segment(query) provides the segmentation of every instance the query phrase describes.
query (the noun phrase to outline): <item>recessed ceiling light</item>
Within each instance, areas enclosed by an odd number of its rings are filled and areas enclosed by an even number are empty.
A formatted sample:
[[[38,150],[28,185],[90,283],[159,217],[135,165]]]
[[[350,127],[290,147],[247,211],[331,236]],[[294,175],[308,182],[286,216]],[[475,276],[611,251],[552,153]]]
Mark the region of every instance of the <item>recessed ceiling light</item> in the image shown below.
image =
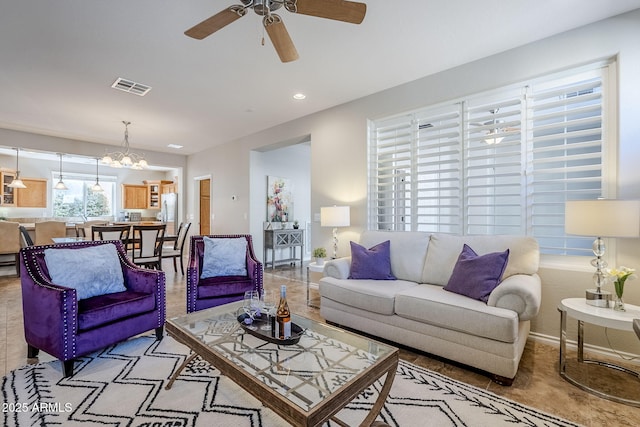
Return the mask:
[[[297,93],[293,95],[293,98],[297,100],[302,100],[306,98],[306,95],[302,93]]]
[[[167,146],[168,148],[179,149],[183,148],[183,145],[175,144],[168,144]]]

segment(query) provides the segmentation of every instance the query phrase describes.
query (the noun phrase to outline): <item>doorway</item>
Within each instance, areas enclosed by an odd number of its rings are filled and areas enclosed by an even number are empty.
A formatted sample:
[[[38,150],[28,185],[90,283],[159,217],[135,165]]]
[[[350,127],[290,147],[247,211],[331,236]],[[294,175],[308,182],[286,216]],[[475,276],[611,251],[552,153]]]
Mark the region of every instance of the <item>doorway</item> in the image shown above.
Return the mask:
[[[211,234],[211,209],[210,202],[211,198],[210,194],[211,186],[211,180],[208,178],[199,180],[199,210],[200,226],[199,231],[200,235],[207,235]]]

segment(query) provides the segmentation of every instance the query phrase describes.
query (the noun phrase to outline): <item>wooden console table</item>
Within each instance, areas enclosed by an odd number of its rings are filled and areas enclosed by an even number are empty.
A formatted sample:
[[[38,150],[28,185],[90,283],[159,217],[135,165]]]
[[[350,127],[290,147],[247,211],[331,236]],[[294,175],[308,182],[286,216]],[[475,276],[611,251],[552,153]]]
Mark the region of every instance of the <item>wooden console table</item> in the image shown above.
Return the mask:
[[[272,269],[275,269],[276,263],[294,263],[299,260],[302,270],[304,246],[304,234],[302,229],[277,229],[275,230],[264,230],[264,249],[263,253],[264,267],[271,265]],[[289,257],[276,260],[276,249],[286,249],[289,248]],[[300,254],[298,259],[296,255],[296,247],[300,247]],[[271,251],[271,260],[269,261],[267,256],[269,248]]]

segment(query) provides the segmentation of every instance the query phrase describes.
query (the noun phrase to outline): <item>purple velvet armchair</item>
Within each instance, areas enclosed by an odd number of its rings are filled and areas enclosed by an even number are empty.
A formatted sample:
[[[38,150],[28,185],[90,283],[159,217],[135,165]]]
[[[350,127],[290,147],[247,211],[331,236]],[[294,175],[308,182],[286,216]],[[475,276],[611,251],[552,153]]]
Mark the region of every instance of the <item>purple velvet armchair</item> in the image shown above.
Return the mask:
[[[39,349],[61,360],[64,377],[73,376],[73,360],[146,331],[154,329],[158,340],[162,339],[165,320],[165,272],[139,268],[129,260],[120,241],[89,241],[58,245],[34,246],[21,249],[20,258],[24,326],[29,358],[37,357]],[[49,248],[79,249],[114,243],[117,254],[113,256],[116,272],[119,259],[125,291],[93,296],[78,301],[77,289],[62,286],[52,282],[45,258],[45,250]]]
[[[201,278],[203,268],[204,246],[203,236],[192,236],[190,241],[189,264],[187,270],[187,288],[186,292],[187,302],[187,312],[192,312],[215,306],[221,305],[243,299],[245,290],[258,290],[262,295],[263,285],[263,274],[262,263],[258,261],[253,251],[251,235],[207,235],[211,238],[243,238],[247,240],[246,262],[247,276],[224,276]]]

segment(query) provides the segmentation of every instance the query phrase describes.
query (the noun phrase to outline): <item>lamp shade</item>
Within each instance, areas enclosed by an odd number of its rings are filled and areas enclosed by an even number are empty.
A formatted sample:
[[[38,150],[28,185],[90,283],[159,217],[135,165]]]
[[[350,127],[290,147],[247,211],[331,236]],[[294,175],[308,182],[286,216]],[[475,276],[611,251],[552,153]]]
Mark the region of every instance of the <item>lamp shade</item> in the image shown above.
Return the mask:
[[[339,227],[350,226],[350,210],[349,206],[334,206],[330,207],[321,207],[320,218],[322,227]]]
[[[640,200],[610,200],[602,199],[596,200],[567,201],[565,205],[565,232],[568,234],[598,237],[640,237]]]

